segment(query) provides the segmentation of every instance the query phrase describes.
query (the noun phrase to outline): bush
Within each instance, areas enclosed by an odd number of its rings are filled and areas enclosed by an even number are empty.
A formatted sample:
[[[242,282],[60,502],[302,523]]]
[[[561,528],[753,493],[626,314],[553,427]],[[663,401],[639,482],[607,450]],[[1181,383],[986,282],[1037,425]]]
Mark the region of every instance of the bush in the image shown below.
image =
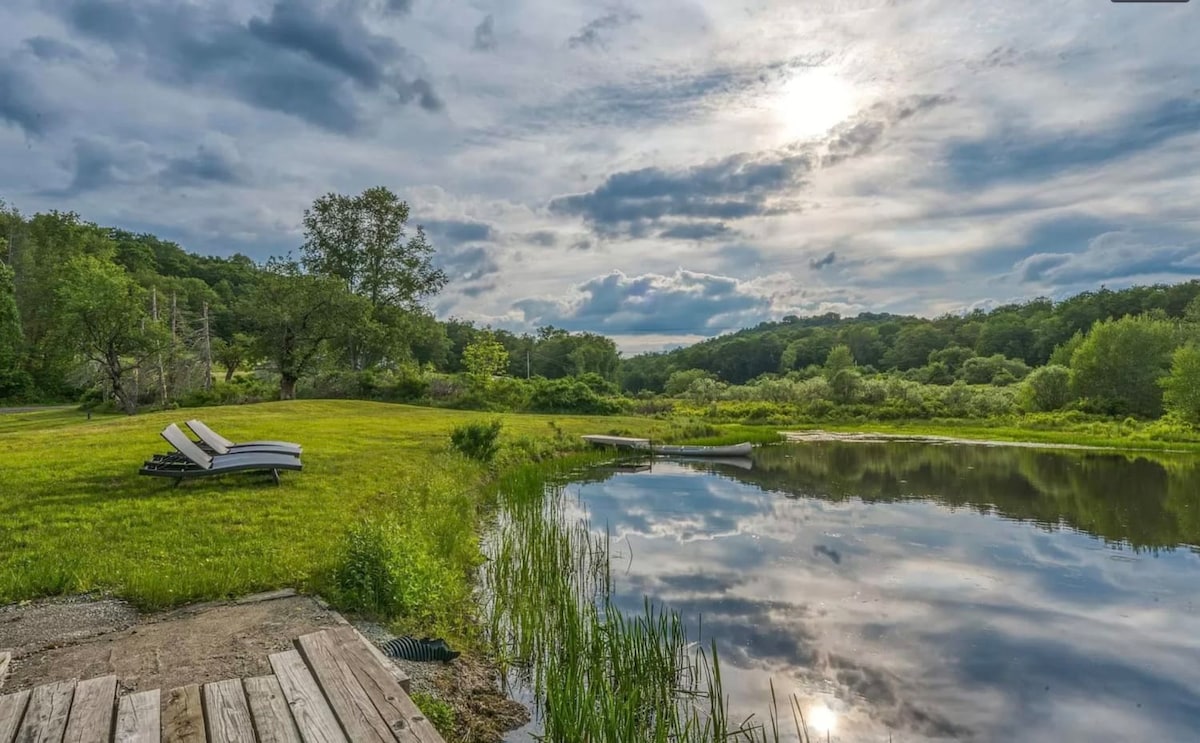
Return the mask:
[[[1200,424],[1200,347],[1190,344],[1176,350],[1173,355],[1170,375],[1162,380],[1165,408],[1174,416],[1193,425]]]
[[[216,405],[247,404],[278,399],[278,387],[268,381],[248,376],[234,378],[230,383],[216,382],[210,390],[198,389],[188,392],[177,400],[178,407],[199,407]]]
[[[542,412],[572,413],[610,415],[619,412],[619,405],[598,395],[588,386],[577,379],[568,377],[554,380],[539,379],[534,381],[529,405],[532,410]]]
[[[1026,379],[1021,389],[1020,395],[1021,405],[1025,410],[1033,412],[1048,412],[1063,409],[1071,400],[1070,371],[1064,366],[1052,364],[1034,370]]]
[[[410,696],[413,702],[443,737],[449,739],[453,737],[456,720],[456,714],[454,708],[448,703],[429,694],[422,692],[415,692]]]
[[[451,442],[454,448],[467,457],[483,462],[491,462],[499,449],[499,437],[503,424],[500,419],[495,419],[488,423],[478,422],[469,423],[456,427],[451,434]]]
[[[391,619],[401,617],[424,618],[437,616],[447,603],[445,586],[455,584],[448,574],[449,568],[413,539],[406,537],[394,522],[386,519],[379,521],[363,521],[349,530],[343,540],[332,576],[333,601],[340,607],[376,617]]]

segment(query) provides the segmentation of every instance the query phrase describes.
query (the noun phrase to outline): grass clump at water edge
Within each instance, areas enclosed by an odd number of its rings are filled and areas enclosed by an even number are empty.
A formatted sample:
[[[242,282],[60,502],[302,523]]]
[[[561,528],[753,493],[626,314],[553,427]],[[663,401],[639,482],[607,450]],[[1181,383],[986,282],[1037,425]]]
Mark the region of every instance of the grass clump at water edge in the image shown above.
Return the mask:
[[[532,694],[544,741],[777,741],[782,732],[775,704],[765,724],[748,719],[734,725],[729,718],[715,645],[708,651],[690,638],[679,614],[646,600],[641,613],[625,614],[612,602],[608,537],[592,532],[562,488],[563,462],[557,466],[520,468],[503,478],[499,485],[499,513],[484,574],[489,636],[503,662]],[[794,725],[799,740],[808,740],[804,724],[792,699]]]

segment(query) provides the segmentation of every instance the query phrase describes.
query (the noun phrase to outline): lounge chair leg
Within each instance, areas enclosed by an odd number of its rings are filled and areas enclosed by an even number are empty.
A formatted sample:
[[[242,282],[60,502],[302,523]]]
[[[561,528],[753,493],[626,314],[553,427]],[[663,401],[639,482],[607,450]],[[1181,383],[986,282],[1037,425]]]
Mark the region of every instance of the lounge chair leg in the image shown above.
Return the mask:
[[[278,470],[272,468],[271,473],[273,478],[276,485],[280,485],[281,479],[280,481],[280,476]]]

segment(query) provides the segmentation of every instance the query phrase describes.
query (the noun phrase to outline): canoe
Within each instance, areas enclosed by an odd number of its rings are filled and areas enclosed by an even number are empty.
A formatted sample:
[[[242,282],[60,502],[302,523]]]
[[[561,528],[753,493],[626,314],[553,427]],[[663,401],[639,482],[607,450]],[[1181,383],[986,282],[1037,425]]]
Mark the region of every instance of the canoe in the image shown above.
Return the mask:
[[[749,456],[752,451],[752,444],[745,442],[733,445],[719,446],[671,445],[652,444],[650,439],[600,435],[584,435],[583,439],[594,445],[619,448],[625,448],[665,455],[697,457],[740,457]]]
[[[658,445],[653,445],[652,452],[656,454],[695,457],[742,457],[749,456],[752,452],[752,443],[744,442],[735,445],[719,446]]]

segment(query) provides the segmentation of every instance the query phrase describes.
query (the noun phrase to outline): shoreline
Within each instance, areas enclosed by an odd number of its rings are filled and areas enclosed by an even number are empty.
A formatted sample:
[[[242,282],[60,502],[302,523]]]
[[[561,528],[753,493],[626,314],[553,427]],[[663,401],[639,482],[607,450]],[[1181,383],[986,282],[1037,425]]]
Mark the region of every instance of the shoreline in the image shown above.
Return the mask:
[[[1092,451],[1126,451],[1176,453],[1190,453],[1183,449],[1153,449],[1081,444],[1061,442],[1041,442],[1024,440],[983,439],[926,434],[868,432],[843,432],[820,429],[810,429],[797,431],[778,431],[787,443],[839,442],[860,443],[914,443],[1013,447]]]

